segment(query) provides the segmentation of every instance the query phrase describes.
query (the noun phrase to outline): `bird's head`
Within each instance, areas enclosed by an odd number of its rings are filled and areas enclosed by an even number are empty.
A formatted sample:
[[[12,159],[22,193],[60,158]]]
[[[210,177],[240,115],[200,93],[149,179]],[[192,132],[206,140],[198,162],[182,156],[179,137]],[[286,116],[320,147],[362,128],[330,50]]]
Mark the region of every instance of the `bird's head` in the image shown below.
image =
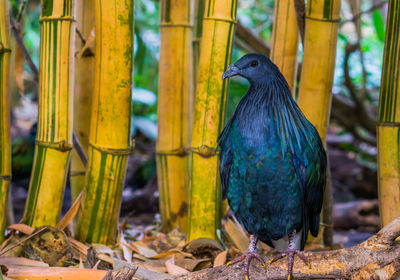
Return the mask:
[[[269,58],[264,55],[254,53],[256,54],[248,54],[244,56],[232,65],[228,65],[228,70],[224,72],[222,77],[223,79],[232,77],[233,76],[239,75],[247,79],[252,84],[257,84],[258,82],[262,82],[269,79],[273,79],[279,71],[276,65],[271,62]]]

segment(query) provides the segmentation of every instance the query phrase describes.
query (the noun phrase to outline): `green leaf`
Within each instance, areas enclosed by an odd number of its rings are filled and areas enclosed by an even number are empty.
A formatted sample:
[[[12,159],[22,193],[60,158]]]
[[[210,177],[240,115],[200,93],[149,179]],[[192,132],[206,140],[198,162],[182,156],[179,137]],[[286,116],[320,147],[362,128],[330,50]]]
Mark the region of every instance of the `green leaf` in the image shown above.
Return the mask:
[[[385,28],[383,16],[379,10],[374,10],[372,13],[372,19],[373,23],[377,36],[380,41],[384,42],[385,38]]]

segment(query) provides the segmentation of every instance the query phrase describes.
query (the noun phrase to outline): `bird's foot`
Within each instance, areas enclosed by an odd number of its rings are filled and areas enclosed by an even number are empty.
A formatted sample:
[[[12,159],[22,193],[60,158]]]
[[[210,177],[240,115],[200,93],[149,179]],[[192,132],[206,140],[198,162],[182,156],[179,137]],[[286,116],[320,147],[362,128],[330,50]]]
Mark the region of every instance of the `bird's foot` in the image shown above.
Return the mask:
[[[249,270],[250,264],[252,259],[257,259],[263,266],[266,270],[266,266],[265,262],[256,252],[252,251],[247,251],[246,253],[239,257],[231,261],[226,264],[227,267],[234,264],[238,263],[244,260],[245,280],[248,280],[249,278]]]
[[[291,280],[292,278],[293,267],[294,261],[294,256],[296,255],[310,268],[311,268],[311,264],[308,260],[307,258],[301,251],[292,249],[289,249],[284,252],[283,252],[276,256],[271,259],[270,258],[269,264],[278,261],[278,260],[287,256],[288,258],[288,280]]]

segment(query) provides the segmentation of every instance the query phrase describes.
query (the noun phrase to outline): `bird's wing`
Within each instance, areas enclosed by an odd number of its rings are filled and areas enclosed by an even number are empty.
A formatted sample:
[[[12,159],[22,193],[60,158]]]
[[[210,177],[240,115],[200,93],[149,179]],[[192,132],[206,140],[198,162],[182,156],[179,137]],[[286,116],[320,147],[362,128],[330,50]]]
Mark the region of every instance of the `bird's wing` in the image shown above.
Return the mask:
[[[318,134],[316,134],[315,137],[311,137],[311,143],[304,142],[303,149],[296,151],[293,156],[293,161],[297,174],[300,178],[305,207],[304,214],[305,224],[308,224],[310,230],[312,235],[315,236],[318,234],[319,221],[319,217],[322,207],[324,189],[326,181],[326,166],[327,164],[325,151]],[[314,128],[313,134],[317,133]]]
[[[228,186],[229,180],[230,170],[233,160],[233,155],[231,149],[231,145],[228,144],[221,148],[220,153],[221,151],[220,158],[220,171],[222,190],[222,196],[224,200],[227,196]]]

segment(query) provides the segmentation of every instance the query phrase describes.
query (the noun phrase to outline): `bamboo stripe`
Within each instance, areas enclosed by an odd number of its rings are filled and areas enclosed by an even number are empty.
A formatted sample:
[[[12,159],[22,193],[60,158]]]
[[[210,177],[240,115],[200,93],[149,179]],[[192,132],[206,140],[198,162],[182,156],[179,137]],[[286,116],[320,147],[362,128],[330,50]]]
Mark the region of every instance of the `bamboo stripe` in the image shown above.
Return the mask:
[[[194,120],[191,147],[199,147],[191,149],[191,168],[189,212],[188,239],[190,240],[202,237],[217,239],[217,230],[220,226],[220,210],[221,199],[218,170],[218,159],[213,152],[208,151],[215,146],[217,138],[223,126],[223,122],[228,84],[226,80],[222,81],[221,77],[231,59],[233,33],[236,20],[236,12],[237,2],[229,0],[220,1],[210,0],[206,3],[205,16],[203,23],[203,35],[200,48],[200,56],[199,71],[197,83]]]
[[[400,59],[399,55],[400,49],[400,21],[399,17],[400,11],[400,0],[390,0],[388,5],[387,22],[387,27],[384,52],[378,117],[377,127],[378,161],[378,194],[380,206],[380,214],[382,226],[386,225],[400,214],[400,111],[397,106],[400,106],[400,89],[399,85],[400,77]]]
[[[390,26],[390,30],[387,31],[386,36],[385,47],[381,85],[381,93],[379,105],[378,121],[385,122],[396,122],[400,121],[400,110],[396,110],[400,104],[400,98],[398,98],[400,91],[399,83],[400,63],[399,53],[400,49],[400,44],[398,41],[399,37],[400,23],[397,16],[400,4],[400,1],[390,1],[388,11],[387,26]]]
[[[72,111],[71,100],[73,79],[70,73],[74,58],[74,46],[75,24],[73,20],[63,20],[67,18],[73,18],[73,0],[42,0],[41,5],[42,6],[40,27],[41,33],[40,59],[39,102],[38,131],[36,140],[34,161],[24,215],[28,224],[33,226],[50,225],[56,225],[60,214],[72,146]],[[63,19],[54,20],[59,17]]]
[[[131,92],[133,60],[132,54],[133,50],[132,40],[133,36],[133,1],[107,1],[95,0],[95,36],[96,40],[95,59],[95,78],[88,148],[88,155],[89,161],[86,176],[86,184],[83,199],[83,207],[78,217],[78,223],[75,237],[84,242],[93,243],[114,244],[122,196],[122,192],[128,156],[133,148],[131,137]]]
[[[8,22],[8,9],[7,0],[0,0],[0,245],[4,240],[4,235],[6,224],[8,201],[8,195],[11,178],[11,147],[10,124],[10,100],[8,84],[9,73],[10,51],[9,25]]]

